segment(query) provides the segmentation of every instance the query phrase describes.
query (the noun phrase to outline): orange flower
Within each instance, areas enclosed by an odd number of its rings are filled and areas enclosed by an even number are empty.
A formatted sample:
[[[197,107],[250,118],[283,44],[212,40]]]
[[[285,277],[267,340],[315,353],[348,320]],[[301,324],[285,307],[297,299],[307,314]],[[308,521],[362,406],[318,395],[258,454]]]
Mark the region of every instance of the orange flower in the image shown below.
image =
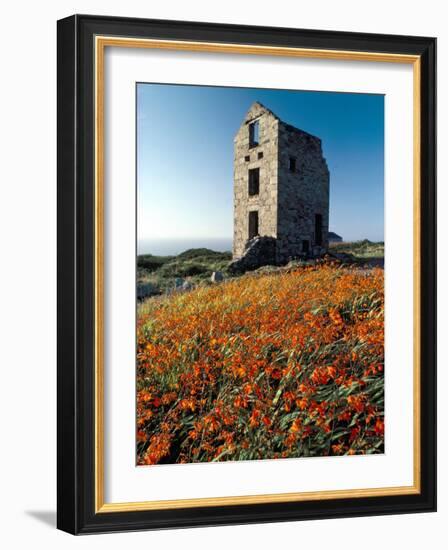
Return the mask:
[[[298,416],[293,422],[290,428],[290,432],[295,433],[300,432],[302,427],[302,422],[300,418]]]
[[[185,398],[187,399],[182,399],[179,403],[179,407],[183,410],[188,410],[195,411],[196,407],[195,401],[194,400],[190,398]]]
[[[156,397],[155,397],[153,401],[153,406],[157,408],[158,407],[162,404],[162,402],[160,398]]]
[[[350,406],[357,412],[359,413],[364,411],[365,407],[365,399],[363,395],[351,395],[347,397],[347,401]]]
[[[329,311],[329,316],[333,323],[338,326],[343,324],[343,322],[342,318],[340,314],[336,309],[333,309]]]
[[[258,409],[254,409],[252,412],[250,419],[250,423],[249,423],[252,428],[258,426],[259,422],[260,412]]]
[[[328,366],[327,368],[327,372],[328,376],[332,379],[335,379],[336,375],[336,368],[333,366]]]
[[[375,423],[374,430],[374,431],[376,435],[381,435],[381,437],[384,433],[384,423],[382,419],[378,418]]]
[[[151,464],[155,464],[160,461],[161,458],[163,458],[169,454],[171,442],[171,437],[167,434],[160,434],[151,438],[150,444],[145,454],[145,463],[149,465]]]
[[[333,444],[332,447],[331,447],[334,454],[341,454],[343,451],[343,444],[341,443],[337,444]]]
[[[215,415],[211,414],[204,418],[204,424],[208,431],[213,432],[217,430],[219,428],[220,424],[218,420]]]
[[[301,410],[305,410],[307,407],[309,403],[309,399],[305,397],[305,398],[300,399],[296,400],[296,404]]]
[[[359,426],[356,426],[351,429],[350,434],[349,441],[351,442],[358,438],[359,434],[360,434],[360,430]]]
[[[263,416],[262,420],[264,424],[268,427],[270,427],[272,423],[272,422],[269,417],[265,415],[266,416]]]
[[[234,399],[234,406],[238,408],[247,408],[248,404],[248,402],[247,398],[239,395]]]

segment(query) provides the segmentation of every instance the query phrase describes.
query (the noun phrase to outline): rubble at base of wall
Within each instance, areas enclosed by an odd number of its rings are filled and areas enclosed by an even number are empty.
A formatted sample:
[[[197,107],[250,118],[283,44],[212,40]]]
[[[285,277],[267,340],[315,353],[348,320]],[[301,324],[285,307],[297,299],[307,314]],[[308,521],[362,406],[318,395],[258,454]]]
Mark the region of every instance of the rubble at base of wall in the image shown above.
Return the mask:
[[[228,268],[231,273],[243,273],[247,271],[253,271],[265,266],[285,266],[289,263],[294,262],[299,262],[301,263],[309,261],[317,260],[328,254],[327,248],[314,246],[311,251],[307,253],[300,254],[296,256],[279,256],[277,249],[277,240],[275,237],[263,236],[258,236],[246,242],[244,254],[239,258],[235,259],[229,264]]]
[[[229,265],[229,270],[235,273],[253,270],[263,266],[276,264],[276,240],[274,237],[262,236],[258,236],[246,242],[245,251],[241,257],[232,261]]]

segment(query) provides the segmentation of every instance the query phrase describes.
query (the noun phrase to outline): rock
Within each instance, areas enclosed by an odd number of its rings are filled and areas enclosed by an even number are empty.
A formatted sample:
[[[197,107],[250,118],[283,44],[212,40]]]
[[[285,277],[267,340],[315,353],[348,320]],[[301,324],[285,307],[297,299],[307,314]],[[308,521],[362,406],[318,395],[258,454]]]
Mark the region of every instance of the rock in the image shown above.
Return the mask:
[[[289,272],[294,270],[298,268],[304,267],[304,266],[312,264],[312,261],[303,259],[291,259],[293,260],[289,260],[287,264],[282,268],[283,270]]]
[[[267,274],[280,272],[279,271],[283,268],[281,267],[270,265],[266,265],[268,266],[264,266],[257,268],[254,272],[254,273],[259,274]]]
[[[244,254],[238,259],[234,260],[229,264],[229,268],[231,271],[236,273],[254,270],[263,266],[276,264],[276,240],[274,237],[262,236],[257,236],[246,242]]]
[[[137,283],[137,299],[143,299],[147,297],[152,296],[159,294],[159,289],[154,285],[150,283]]]
[[[213,283],[217,283],[223,281],[224,279],[223,273],[219,271],[215,271],[217,272],[213,272],[211,276],[211,282]]]
[[[183,285],[186,281],[182,278],[179,277],[175,279],[174,284],[175,288],[178,289],[182,288]]]

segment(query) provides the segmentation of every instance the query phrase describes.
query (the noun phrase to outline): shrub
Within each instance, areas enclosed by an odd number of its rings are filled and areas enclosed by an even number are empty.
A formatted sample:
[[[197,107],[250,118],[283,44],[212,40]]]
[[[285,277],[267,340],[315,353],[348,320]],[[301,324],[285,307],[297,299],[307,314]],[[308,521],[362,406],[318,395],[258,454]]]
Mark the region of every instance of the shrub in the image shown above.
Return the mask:
[[[168,262],[172,260],[173,256],[154,256],[150,254],[140,255],[137,258],[137,267],[143,269],[150,271],[155,271]]]
[[[189,249],[179,254],[176,258],[184,260],[201,258],[205,260],[206,259],[211,261],[222,260],[226,260],[230,261],[232,256],[231,252],[220,252],[214,251],[210,249],[204,248],[198,248],[194,249]]]

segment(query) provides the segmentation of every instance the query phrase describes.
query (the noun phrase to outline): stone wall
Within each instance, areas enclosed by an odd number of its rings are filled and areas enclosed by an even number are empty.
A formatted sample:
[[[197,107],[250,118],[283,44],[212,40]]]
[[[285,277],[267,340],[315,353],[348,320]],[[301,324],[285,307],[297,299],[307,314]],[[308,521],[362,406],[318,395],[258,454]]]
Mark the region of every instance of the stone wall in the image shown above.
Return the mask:
[[[320,139],[284,123],[271,111],[256,101],[249,110],[234,140],[234,226],[233,257],[235,261],[244,255],[249,237],[249,212],[258,211],[258,235],[276,238],[276,263],[282,263],[305,254],[318,257],[328,249],[329,199],[329,174],[326,162],[323,156]],[[253,196],[249,196],[249,169],[260,168],[259,193]],[[256,146],[250,146],[249,127],[254,120],[259,120],[259,140]],[[322,237],[321,247],[316,244],[316,214],[321,215]],[[290,166],[292,158],[294,166]]]
[[[280,121],[279,128],[278,213],[277,244],[277,256],[280,263],[301,255],[305,253],[305,241],[308,242],[309,254],[315,256],[321,255],[328,247],[329,205],[329,174],[326,162],[322,153],[321,140],[313,136]],[[316,222],[314,217],[319,213],[322,217],[322,245],[318,246],[316,240],[315,228]],[[295,165],[291,171],[290,158],[294,159]]]
[[[248,219],[250,210],[257,210],[259,214],[259,235],[277,237],[277,172],[278,164],[277,160],[278,138],[278,120],[273,114],[258,103],[254,103],[249,111],[234,140],[234,226],[233,255],[235,259],[241,257],[244,253],[249,234]],[[260,168],[260,190],[258,195],[248,197],[249,170],[253,168]],[[259,120],[259,145],[249,148],[249,123],[257,119]],[[259,158],[261,153],[263,158]]]

